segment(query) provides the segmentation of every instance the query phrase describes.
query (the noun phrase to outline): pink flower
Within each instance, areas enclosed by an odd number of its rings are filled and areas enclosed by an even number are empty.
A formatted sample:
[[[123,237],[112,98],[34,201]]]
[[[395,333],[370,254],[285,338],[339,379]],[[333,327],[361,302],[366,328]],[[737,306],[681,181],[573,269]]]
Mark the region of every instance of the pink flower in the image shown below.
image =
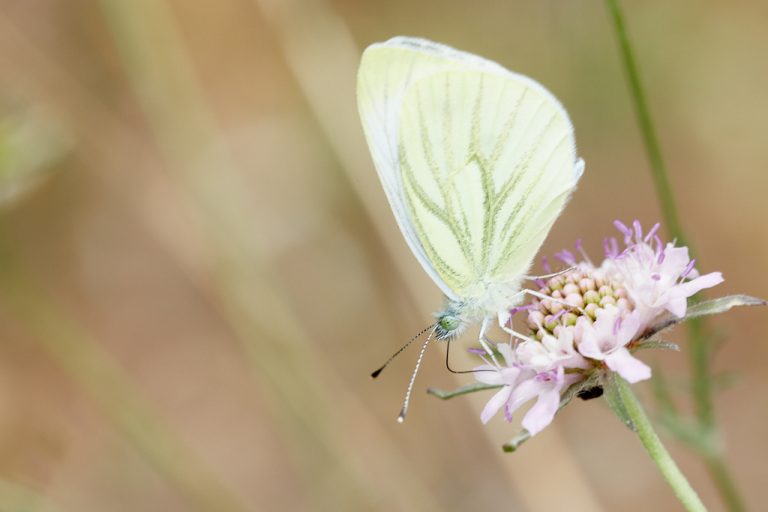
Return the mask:
[[[537,297],[528,304],[509,310],[510,329],[512,316],[519,311],[527,311],[528,335],[514,335],[511,343],[496,346],[505,359],[506,366],[488,363],[475,369],[478,382],[503,386],[489,401],[481,413],[481,419],[485,424],[502,409],[510,422],[514,412],[528,401],[537,400],[523,418],[522,425],[532,436],[549,424],[559,408],[563,391],[573,384],[600,372],[613,371],[631,383],[651,378],[651,368],[630,353],[631,344],[642,337],[667,312],[679,317],[685,316],[688,297],[703,289],[718,285],[724,279],[718,271],[700,277],[685,247],[676,247],[672,242],[664,245],[656,234],[659,228],[658,223],[644,236],[640,222],[635,221],[631,229],[617,220],[614,225],[624,234],[625,250],[621,250],[615,237],[605,241],[605,260],[598,266],[594,265],[578,242],[575,253],[562,250],[555,258],[572,268],[537,281]]]
[[[574,341],[574,331],[570,328],[559,329],[557,336],[545,334],[540,342],[532,340],[525,341],[519,344],[516,349],[517,356],[521,363],[540,372],[560,367],[588,369],[590,365],[575,348]]]
[[[557,368],[544,372],[539,373],[519,383],[510,395],[505,407],[505,415],[510,422],[512,415],[519,407],[533,398],[537,398],[536,402],[527,412],[523,418],[522,425],[531,435],[535,435],[551,423],[559,408],[560,402],[560,396],[563,389],[583,378],[578,374],[565,374],[563,366],[558,366]]]
[[[539,432],[551,422],[559,407],[561,390],[582,378],[579,374],[566,374],[562,365],[556,366],[540,372],[535,371],[532,367],[522,364],[519,359],[520,353],[510,344],[497,345],[498,350],[504,357],[507,366],[499,366],[488,364],[474,368],[477,381],[487,384],[503,386],[488,402],[481,413],[481,422],[486,423],[503,408],[507,421],[512,421],[512,415],[521,405],[537,397],[536,402],[523,418],[522,425],[533,435]]]
[[[579,340],[578,349],[582,355],[593,360],[604,361],[609,368],[616,372],[629,382],[633,383],[650,378],[652,369],[633,356],[626,347],[638,333],[641,327],[640,316],[634,312],[627,315],[622,315],[620,309],[610,304],[604,308],[597,311],[597,319],[593,322],[583,319],[576,324],[576,335]]]
[[[634,221],[632,230],[619,221],[615,221],[615,225],[624,235],[624,240],[627,247],[621,254],[609,254],[603,266],[607,274],[621,281],[628,291],[643,321],[647,322],[666,310],[678,317],[684,317],[687,307],[687,298],[703,289],[712,287],[724,281],[720,271],[700,276],[694,267],[695,261],[690,259],[687,247],[675,247],[673,243],[669,243],[664,246],[656,234],[659,224],[654,225],[644,238],[640,222]]]
[[[503,386],[489,401],[481,413],[481,422],[486,423],[507,403],[514,388],[520,378],[523,371],[521,367],[517,364],[517,358],[515,352],[510,344],[499,344],[497,349],[504,357],[507,366],[498,366],[494,364],[487,364],[476,367],[474,375],[479,382],[491,385],[501,385]]]

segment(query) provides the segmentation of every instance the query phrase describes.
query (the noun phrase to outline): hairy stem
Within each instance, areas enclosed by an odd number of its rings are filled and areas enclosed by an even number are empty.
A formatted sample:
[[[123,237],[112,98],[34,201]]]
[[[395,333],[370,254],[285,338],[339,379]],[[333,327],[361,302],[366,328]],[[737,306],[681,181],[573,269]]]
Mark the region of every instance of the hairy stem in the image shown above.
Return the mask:
[[[706,510],[698,495],[682,473],[660,440],[639,401],[632,391],[630,385],[622,378],[616,375],[616,382],[619,395],[623,403],[625,410],[636,429],[638,435],[644,447],[682,504],[690,512],[701,512]]]

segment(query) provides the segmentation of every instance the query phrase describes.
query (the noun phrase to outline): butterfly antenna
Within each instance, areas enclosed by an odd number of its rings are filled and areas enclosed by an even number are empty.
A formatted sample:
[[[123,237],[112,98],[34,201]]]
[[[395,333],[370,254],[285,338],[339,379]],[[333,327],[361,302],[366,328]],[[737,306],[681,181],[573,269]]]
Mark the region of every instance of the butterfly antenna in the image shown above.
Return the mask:
[[[371,373],[371,378],[377,378],[382,371],[401,353],[414,341],[420,337],[429,330],[434,328],[437,324],[433,324],[428,326],[414,336],[404,345],[397,351],[378,369]]]
[[[421,363],[427,347],[437,327],[437,323],[432,326],[429,327],[433,329],[432,330],[423,345],[420,352],[405,395],[403,406],[400,413],[397,418],[398,423],[403,423],[408,409],[410,399],[416,376],[420,367]]]

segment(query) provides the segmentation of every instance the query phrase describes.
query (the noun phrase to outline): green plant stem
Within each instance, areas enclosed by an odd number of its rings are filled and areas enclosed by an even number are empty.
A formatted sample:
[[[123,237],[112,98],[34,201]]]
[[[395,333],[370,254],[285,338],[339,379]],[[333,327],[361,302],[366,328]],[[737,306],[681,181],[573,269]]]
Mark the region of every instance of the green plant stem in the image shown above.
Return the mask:
[[[712,393],[712,378],[710,365],[711,353],[711,344],[706,335],[703,320],[699,318],[693,318],[688,324],[688,335],[690,342],[691,363],[692,371],[692,392],[694,399],[696,415],[700,427],[706,435],[715,437],[717,427],[715,423],[714,408]]]
[[[685,244],[685,240],[675,204],[674,197],[663,160],[659,143],[640,79],[636,60],[629,41],[622,13],[617,0],[606,0],[606,2],[617,38],[622,60],[645,148],[649,161],[653,179],[659,199],[667,228],[672,236],[678,240],[681,244]]]
[[[685,508],[690,512],[698,512],[707,511],[697,494],[680,470],[660,440],[640,403],[627,382],[620,377],[616,376],[618,392],[629,418],[635,426],[638,435],[644,447]]]
[[[686,245],[687,238],[684,233],[679,219],[672,190],[656,133],[641,81],[636,59],[629,40],[623,15],[618,0],[605,0],[617,39],[623,67],[625,71],[632,101],[649,161],[651,173],[661,206],[663,218],[669,232],[681,245]],[[711,345],[706,336],[704,320],[694,317],[688,323],[688,337],[690,342],[692,391],[696,417],[699,428],[708,439],[717,439],[712,392],[710,363]],[[744,510],[739,494],[721,456],[715,447],[709,447],[708,452],[715,455],[706,456],[708,469],[723,499],[732,511]]]
[[[739,492],[731,475],[720,456],[705,456],[707,463],[707,467],[711,476],[715,482],[719,492],[728,509],[733,512],[741,512],[747,510],[742,500]]]

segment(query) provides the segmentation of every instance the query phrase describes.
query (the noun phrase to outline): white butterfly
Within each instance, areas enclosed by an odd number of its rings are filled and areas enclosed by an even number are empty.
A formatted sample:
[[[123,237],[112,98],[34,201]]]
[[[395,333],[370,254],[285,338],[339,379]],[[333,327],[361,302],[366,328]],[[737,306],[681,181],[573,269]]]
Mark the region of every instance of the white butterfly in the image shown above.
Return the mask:
[[[567,114],[555,97],[531,78],[511,72],[494,62],[424,39],[397,37],[368,47],[363,54],[358,75],[358,105],[367,141],[379,176],[400,229],[418,261],[447,297],[445,307],[435,315],[437,319],[419,357],[419,363],[431,336],[444,341],[459,335],[468,324],[482,322],[480,341],[491,352],[484,340],[486,330],[494,316],[504,328],[509,318],[509,310],[522,301],[524,293],[535,293],[520,287],[537,252],[576,185],[584,169],[583,160],[577,158],[573,129]],[[413,373],[399,421],[404,417],[416,372]]]

